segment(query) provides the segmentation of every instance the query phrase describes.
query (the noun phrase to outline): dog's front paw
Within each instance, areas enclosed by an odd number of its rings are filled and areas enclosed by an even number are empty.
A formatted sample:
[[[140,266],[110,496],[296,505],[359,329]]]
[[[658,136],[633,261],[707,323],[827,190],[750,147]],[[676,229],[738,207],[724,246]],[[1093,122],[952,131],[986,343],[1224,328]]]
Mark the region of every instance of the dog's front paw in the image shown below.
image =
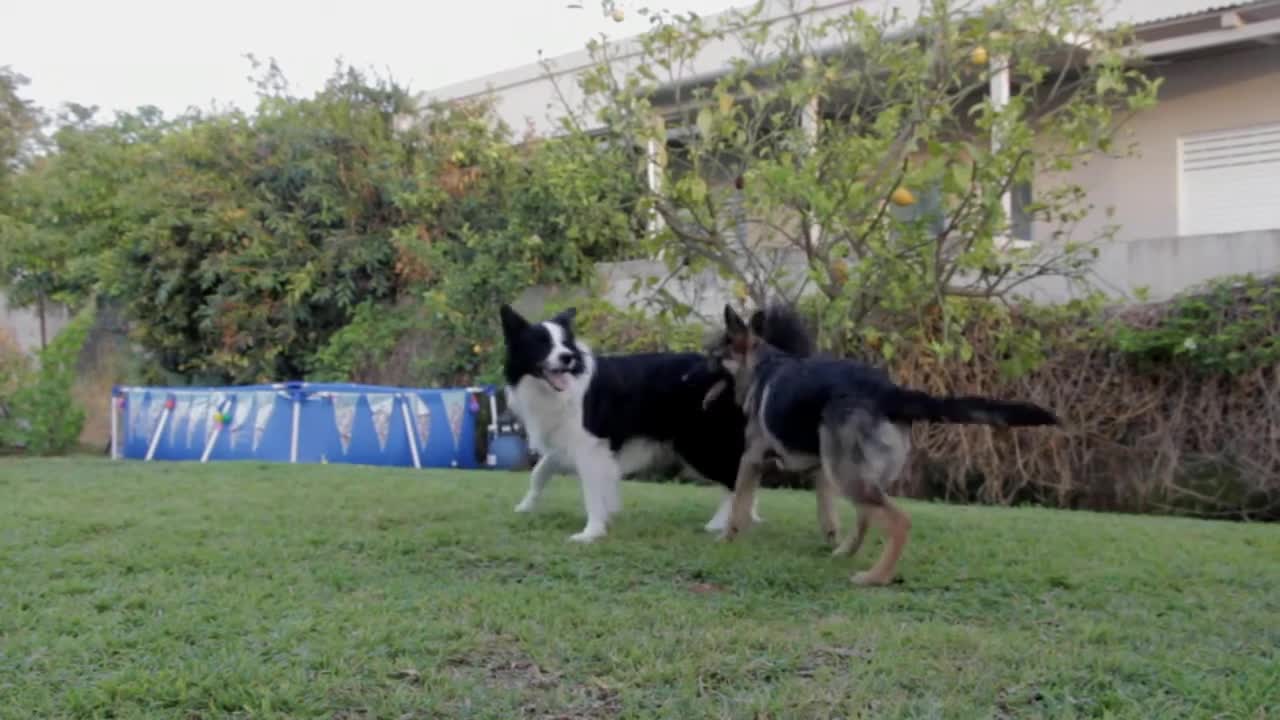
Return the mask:
[[[514,511],[517,513],[528,513],[533,511],[535,506],[535,501],[529,498],[525,498],[520,503],[515,506]]]
[[[606,532],[602,529],[587,528],[582,531],[573,535],[569,538],[572,542],[585,544],[593,542],[605,536]]]
[[[738,536],[738,529],[732,526],[728,526],[721,531],[717,538],[717,542],[726,543],[731,542]]]

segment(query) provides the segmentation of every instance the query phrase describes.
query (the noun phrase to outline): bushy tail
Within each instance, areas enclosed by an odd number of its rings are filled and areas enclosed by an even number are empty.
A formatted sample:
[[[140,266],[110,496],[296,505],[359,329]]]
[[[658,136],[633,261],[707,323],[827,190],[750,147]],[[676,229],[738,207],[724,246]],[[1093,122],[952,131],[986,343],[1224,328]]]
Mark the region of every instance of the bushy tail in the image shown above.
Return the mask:
[[[915,422],[919,421],[970,424],[980,424],[1004,427],[1058,425],[1059,421],[1051,411],[1031,403],[968,396],[952,397],[936,397],[922,391],[896,387],[885,399],[887,417],[897,422]]]

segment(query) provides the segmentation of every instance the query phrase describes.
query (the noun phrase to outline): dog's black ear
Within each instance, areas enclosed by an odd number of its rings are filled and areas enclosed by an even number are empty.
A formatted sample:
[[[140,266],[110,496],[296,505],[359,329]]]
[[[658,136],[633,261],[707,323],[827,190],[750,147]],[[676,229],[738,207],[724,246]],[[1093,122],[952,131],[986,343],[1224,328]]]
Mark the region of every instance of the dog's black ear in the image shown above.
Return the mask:
[[[552,322],[559,324],[566,328],[571,328],[573,322],[576,317],[577,312],[576,307],[570,307],[557,314],[551,318]]]
[[[751,332],[757,336],[763,336],[766,316],[765,310],[757,310],[750,316],[749,324]]]
[[[724,313],[726,328],[730,336],[745,335],[748,331],[747,326],[730,304],[725,304]]]
[[[500,314],[504,338],[511,339],[516,337],[529,327],[529,323],[523,317],[508,305],[505,304],[500,307]]]

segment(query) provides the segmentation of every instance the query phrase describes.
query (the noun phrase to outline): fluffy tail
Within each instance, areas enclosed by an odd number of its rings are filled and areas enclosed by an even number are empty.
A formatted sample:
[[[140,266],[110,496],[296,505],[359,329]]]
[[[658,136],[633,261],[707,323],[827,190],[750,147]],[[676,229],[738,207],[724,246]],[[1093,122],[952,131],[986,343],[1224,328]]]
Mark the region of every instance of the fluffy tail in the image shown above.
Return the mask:
[[[1059,421],[1051,411],[1031,403],[968,396],[954,397],[936,397],[920,391],[896,387],[885,399],[886,406],[885,411],[889,418],[898,422],[914,422],[918,421],[992,425],[1004,427],[1058,425]]]

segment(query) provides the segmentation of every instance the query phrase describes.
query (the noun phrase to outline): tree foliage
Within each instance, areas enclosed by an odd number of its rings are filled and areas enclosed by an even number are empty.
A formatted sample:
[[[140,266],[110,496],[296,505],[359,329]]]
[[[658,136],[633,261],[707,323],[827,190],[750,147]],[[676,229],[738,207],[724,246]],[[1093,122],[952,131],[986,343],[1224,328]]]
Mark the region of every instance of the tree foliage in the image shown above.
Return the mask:
[[[21,89],[29,83],[29,78],[13,70],[8,66],[0,66],[0,184],[14,171],[30,160],[32,153],[38,148],[41,138],[41,127],[44,120],[43,112],[30,101],[21,97]]]
[[[634,181],[606,152],[592,156],[568,150],[573,140],[521,143],[483,106],[424,106],[393,81],[340,66],[314,97],[295,97],[278,66],[258,65],[259,105],[252,111],[193,112],[170,120],[149,107],[102,122],[91,109],[72,107],[53,136],[50,151],[15,175],[0,221],[0,279],[17,305],[48,297],[77,307],[98,294],[123,305],[134,338],[149,355],[151,368],[171,380],[249,382],[346,373],[399,335],[427,327],[439,342],[421,380],[470,377],[492,371],[490,347],[473,353],[475,339],[493,337],[496,314],[486,309],[536,283],[584,281],[594,263],[627,247]]]
[[[1120,140],[1120,123],[1129,114],[1153,104],[1158,83],[1133,66],[1124,29],[1109,29],[1100,4],[1091,0],[994,0],[983,5],[931,0],[912,18],[891,10],[879,16],[864,9],[771,21],[764,16],[764,2],[712,22],[693,14],[654,13],[652,29],[625,51],[600,41],[590,47],[595,64],[581,77],[581,105],[566,104],[569,131],[584,134],[592,126],[618,146],[649,149],[659,182],[644,200],[663,228],[650,236],[648,248],[678,274],[713,267],[742,300],[812,295],[825,330],[835,338],[893,345],[866,321],[874,314],[898,317],[915,335],[928,334],[940,353],[965,351],[957,332],[975,299],[1007,298],[1042,276],[1085,277],[1099,237],[1074,237],[1074,228],[1090,209],[1083,189],[1063,175],[1091,156],[1129,151]],[[1018,204],[1021,222],[1005,209],[1003,196],[1037,178],[1033,201]],[[987,92],[994,74],[1007,70],[1012,78],[1011,98],[1001,106]],[[729,47],[735,55],[727,72],[707,81],[708,59]],[[1020,231],[1019,225],[1035,224],[1037,243],[1018,250],[1005,241]],[[673,299],[672,308],[678,314],[691,311]]]
[[[1142,309],[1132,310],[1111,329],[1110,339],[1116,348],[1132,358],[1144,369],[1156,367],[1186,367],[1203,376],[1236,376],[1280,365],[1280,282],[1275,278],[1260,279],[1252,276],[1227,276],[1211,282],[1194,292],[1185,293],[1157,308],[1152,319],[1144,318]]]
[[[75,400],[72,391],[80,356],[94,321],[95,307],[87,306],[39,353],[38,367],[8,362],[0,363],[0,367],[8,366],[15,374],[10,389],[0,383],[0,450],[17,448],[34,455],[60,454],[75,447],[86,419],[85,410]]]
[[[418,193],[404,197],[406,204],[427,221],[416,227],[401,228],[398,238],[408,263],[425,273],[430,285],[423,312],[437,342],[464,350],[453,356],[440,352],[433,357],[436,374],[496,380],[500,349],[492,324],[498,302],[510,302],[524,287],[591,284],[595,277],[594,262],[628,254],[641,231],[634,209],[642,188],[629,169],[635,161],[615,148],[601,147],[588,137],[572,137],[554,140],[528,138],[516,145],[506,131],[492,132],[492,116],[485,104],[437,107],[430,133],[433,162],[423,169],[442,181],[417,183]]]

